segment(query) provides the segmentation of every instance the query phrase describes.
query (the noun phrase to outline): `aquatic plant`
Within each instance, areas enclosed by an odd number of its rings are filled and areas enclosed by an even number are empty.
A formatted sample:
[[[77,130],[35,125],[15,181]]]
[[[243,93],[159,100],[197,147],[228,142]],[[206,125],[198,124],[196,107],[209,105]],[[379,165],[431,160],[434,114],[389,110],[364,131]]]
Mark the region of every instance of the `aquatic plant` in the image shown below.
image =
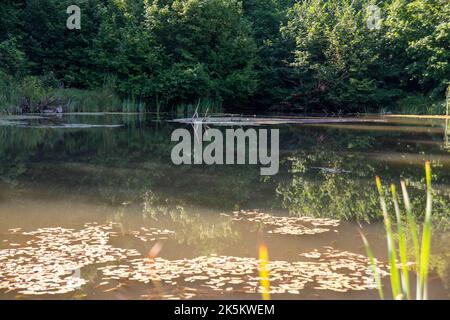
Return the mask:
[[[411,292],[409,276],[409,269],[407,240],[407,234],[405,230],[409,230],[412,239],[414,252],[415,266],[417,274],[416,295],[416,300],[423,300],[428,298],[427,284],[429,269],[431,238],[432,199],[431,176],[430,161],[425,162],[426,182],[426,200],[425,217],[422,230],[422,240],[419,244],[419,232],[415,217],[412,212],[412,208],[405,182],[401,180],[402,195],[406,213],[406,229],[402,220],[401,212],[396,192],[396,188],[393,183],[390,187],[397,225],[397,232],[393,231],[391,219],[388,213],[385,197],[380,178],[376,176],[376,183],[386,231],[388,251],[388,257],[390,268],[390,278],[392,293],[394,299],[411,299]],[[374,262],[375,260],[372,251],[366,238],[361,234],[368,255],[372,265],[372,268],[379,292],[380,298],[384,299],[383,290],[379,274]],[[398,266],[397,249],[400,260],[400,269]],[[398,248],[396,248],[396,239],[398,239]]]
[[[450,84],[449,84],[446,91],[446,115],[448,118],[449,114],[450,98]]]
[[[447,149],[450,147],[449,140],[449,134],[450,136],[449,129],[449,118],[450,98],[450,83],[446,91],[446,112],[445,129],[444,148]]]
[[[447,117],[445,121],[444,138],[444,149],[448,149],[450,148],[449,137],[450,133],[449,126],[450,128],[450,123],[448,118]]]
[[[307,216],[295,217],[283,217],[270,215],[256,210],[251,211],[245,210],[242,210],[233,212],[232,221],[250,222],[257,223],[261,226],[270,234],[297,235],[311,235],[324,233],[332,231],[337,232],[336,226],[337,228],[340,222],[339,220],[323,218],[316,218]]]
[[[364,291],[374,287],[374,283],[369,270],[370,264],[365,256],[347,251],[343,251],[327,247],[300,254],[301,258],[295,261],[269,260],[267,247],[262,244],[259,248],[259,258],[211,254],[173,260],[157,257],[152,260],[152,272],[149,272],[149,259],[140,257],[132,258],[118,263],[112,263],[98,268],[101,272],[101,283],[115,283],[118,279],[120,284],[130,281],[148,284],[158,279],[170,295],[162,298],[174,298],[173,295],[186,299],[195,296],[213,296],[217,294],[259,296],[264,293],[263,299],[281,294],[300,295],[304,289],[327,290],[337,293],[343,293],[353,291]],[[377,267],[382,275],[386,274],[381,264]],[[190,292],[190,297],[180,296],[180,292]]]
[[[39,296],[47,298],[51,296],[59,297],[64,294],[79,296],[87,289],[105,293],[113,292],[124,286],[141,283],[147,285],[150,289],[144,298],[179,298],[188,299],[195,296],[221,294],[250,294],[255,296],[263,293],[264,300],[274,294],[289,294],[298,295],[306,288],[338,292],[363,291],[373,287],[368,261],[363,255],[326,247],[303,252],[298,260],[289,262],[282,260],[269,260],[266,244],[261,244],[259,248],[259,258],[251,257],[228,256],[213,254],[170,260],[159,257],[169,230],[154,228],[152,224],[136,229],[125,227],[119,223],[113,222],[102,224],[93,222],[84,224],[81,229],[69,229],[61,227],[49,227],[28,231],[17,228],[8,229],[5,234],[7,238],[0,249],[0,293],[19,295],[23,297]],[[149,251],[146,255],[131,246],[132,242],[123,249],[111,243],[127,241],[132,236],[149,245],[144,247]],[[130,290],[128,294],[141,294]],[[380,264],[379,272],[385,274]]]

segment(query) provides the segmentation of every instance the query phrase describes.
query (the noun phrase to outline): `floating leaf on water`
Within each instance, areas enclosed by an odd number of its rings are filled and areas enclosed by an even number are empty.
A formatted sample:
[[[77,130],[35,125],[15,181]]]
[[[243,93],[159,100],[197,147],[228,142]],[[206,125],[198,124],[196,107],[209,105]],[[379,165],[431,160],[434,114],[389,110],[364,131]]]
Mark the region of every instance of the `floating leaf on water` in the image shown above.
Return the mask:
[[[244,221],[260,223],[264,225],[269,229],[268,233],[292,235],[310,235],[322,233],[330,231],[330,228],[334,228],[339,226],[339,220],[324,218],[316,218],[304,216],[305,217],[292,217],[274,216],[256,211],[248,211],[242,210],[240,211],[235,211],[232,220],[237,221]],[[322,228],[327,227],[329,228]]]

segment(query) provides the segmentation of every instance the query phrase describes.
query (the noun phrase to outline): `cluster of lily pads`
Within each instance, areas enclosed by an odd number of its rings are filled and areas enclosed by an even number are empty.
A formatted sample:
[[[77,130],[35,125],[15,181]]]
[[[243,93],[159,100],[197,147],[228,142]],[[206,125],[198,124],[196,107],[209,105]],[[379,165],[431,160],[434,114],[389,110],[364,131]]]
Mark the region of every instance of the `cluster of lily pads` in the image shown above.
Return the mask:
[[[214,254],[176,260],[172,260],[151,256],[146,258],[135,249],[126,249],[113,246],[109,241],[114,237],[131,236],[145,242],[163,240],[176,235],[172,230],[144,227],[136,231],[123,231],[119,224],[111,223],[104,224],[88,223],[78,230],[58,227],[54,228],[42,228],[29,232],[23,232],[20,228],[8,230],[10,235],[19,243],[4,242],[0,248],[0,293],[16,292],[23,295],[35,295],[64,294],[76,291],[89,282],[78,273],[81,268],[93,265],[100,272],[101,282],[95,288],[104,292],[116,290],[134,283],[149,286],[150,292],[140,298],[187,299],[208,294],[257,294],[261,292],[258,270],[260,262],[257,258],[249,257],[222,256]],[[306,288],[344,292],[352,290],[364,290],[376,287],[369,260],[365,256],[328,247],[300,254],[298,261],[287,261],[279,260],[269,261],[267,266],[270,276],[270,294],[299,294]],[[339,226],[339,221],[328,219],[318,219],[306,217],[277,217],[255,211],[240,211],[234,213],[231,220],[260,222],[269,228],[269,232],[283,234],[307,234],[322,233]],[[384,267],[378,263],[379,273],[385,274]],[[164,288],[160,292],[151,288]]]
[[[221,294],[231,293],[250,294],[257,294],[261,293],[258,271],[260,260],[249,257],[221,256],[211,254],[190,259],[170,260],[159,258],[139,258],[130,260],[128,265],[109,265],[100,268],[103,274],[103,280],[116,280],[120,282],[133,281],[156,286],[173,286],[174,288],[186,286],[195,287],[189,294],[195,296],[196,290],[205,289]],[[345,251],[336,250],[330,247],[325,247],[322,252],[315,251],[302,254],[306,261],[297,261],[291,262],[279,260],[270,261],[267,266],[270,276],[270,294],[298,294],[307,287],[319,290],[330,290],[338,292],[346,292],[352,290],[364,290],[376,288],[369,260],[365,256]],[[384,273],[379,264],[380,272]]]
[[[135,231],[131,231],[130,234],[136,238],[144,242],[154,241],[159,240],[165,240],[169,239],[169,236],[173,236],[175,233],[174,231],[166,229],[160,230],[162,229],[152,227],[146,228],[148,227],[141,227],[140,230]]]
[[[9,229],[10,233],[17,237],[30,238],[22,245],[18,243],[8,243],[8,248],[0,249],[0,290],[15,291],[21,294],[33,295],[54,294],[62,294],[74,291],[87,283],[79,274],[81,268],[91,265],[100,264],[124,260],[140,255],[139,251],[132,249],[123,249],[108,244],[111,237],[120,235],[118,227],[111,223],[103,225],[87,222],[81,230],[68,229],[59,227],[53,228],[42,228],[29,232],[19,232],[21,229]],[[157,237],[158,233],[164,235],[171,233],[170,230],[148,230],[142,235],[138,231],[137,235],[142,238],[146,236]]]
[[[267,233],[295,235],[312,235],[331,231],[332,227],[334,232],[339,232],[335,228],[339,226],[339,220],[324,218],[317,218],[305,216],[297,217],[274,216],[254,210],[252,211],[241,210],[233,212],[232,220],[237,221],[244,221],[260,223],[268,229]]]

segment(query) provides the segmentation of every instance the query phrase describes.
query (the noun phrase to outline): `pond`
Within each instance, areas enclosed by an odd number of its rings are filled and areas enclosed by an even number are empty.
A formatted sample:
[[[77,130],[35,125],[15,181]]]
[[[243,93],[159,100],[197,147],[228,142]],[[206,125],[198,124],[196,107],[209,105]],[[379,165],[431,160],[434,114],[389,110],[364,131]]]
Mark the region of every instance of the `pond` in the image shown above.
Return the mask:
[[[100,113],[10,117],[0,118],[0,299],[197,299],[260,298],[258,249],[267,246],[269,256],[270,292],[272,299],[379,299],[359,231],[366,234],[379,261],[379,269],[386,275],[386,244],[374,179],[379,174],[385,186],[406,179],[419,219],[425,203],[423,163],[428,160],[432,161],[434,193],[432,274],[429,290],[429,298],[446,299],[450,297],[450,151],[445,121],[438,119],[403,118],[386,116],[368,117],[345,121],[317,122],[306,121],[247,123],[245,127],[279,128],[280,167],[277,175],[261,177],[259,165],[174,165],[171,160],[171,133],[178,128],[193,130],[189,123],[167,121],[176,118],[168,114],[104,114]],[[231,123],[220,126],[212,122],[207,125],[224,131]],[[387,286],[389,276],[382,280]]]

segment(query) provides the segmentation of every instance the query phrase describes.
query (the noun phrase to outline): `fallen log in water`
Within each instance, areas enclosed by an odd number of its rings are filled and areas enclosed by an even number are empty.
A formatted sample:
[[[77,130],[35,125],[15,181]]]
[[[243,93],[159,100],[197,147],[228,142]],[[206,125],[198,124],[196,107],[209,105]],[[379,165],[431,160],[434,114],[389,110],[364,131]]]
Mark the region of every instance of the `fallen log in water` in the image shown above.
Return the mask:
[[[342,117],[338,118],[323,117],[307,118],[294,118],[272,117],[256,117],[234,116],[228,117],[206,117],[202,118],[198,117],[186,118],[182,118],[171,120],[169,122],[174,122],[188,124],[220,125],[227,126],[239,125],[240,126],[245,125],[249,126],[266,125],[299,124],[313,124],[336,123],[346,123],[377,122],[386,122],[382,119],[360,118],[353,117],[346,118]]]

